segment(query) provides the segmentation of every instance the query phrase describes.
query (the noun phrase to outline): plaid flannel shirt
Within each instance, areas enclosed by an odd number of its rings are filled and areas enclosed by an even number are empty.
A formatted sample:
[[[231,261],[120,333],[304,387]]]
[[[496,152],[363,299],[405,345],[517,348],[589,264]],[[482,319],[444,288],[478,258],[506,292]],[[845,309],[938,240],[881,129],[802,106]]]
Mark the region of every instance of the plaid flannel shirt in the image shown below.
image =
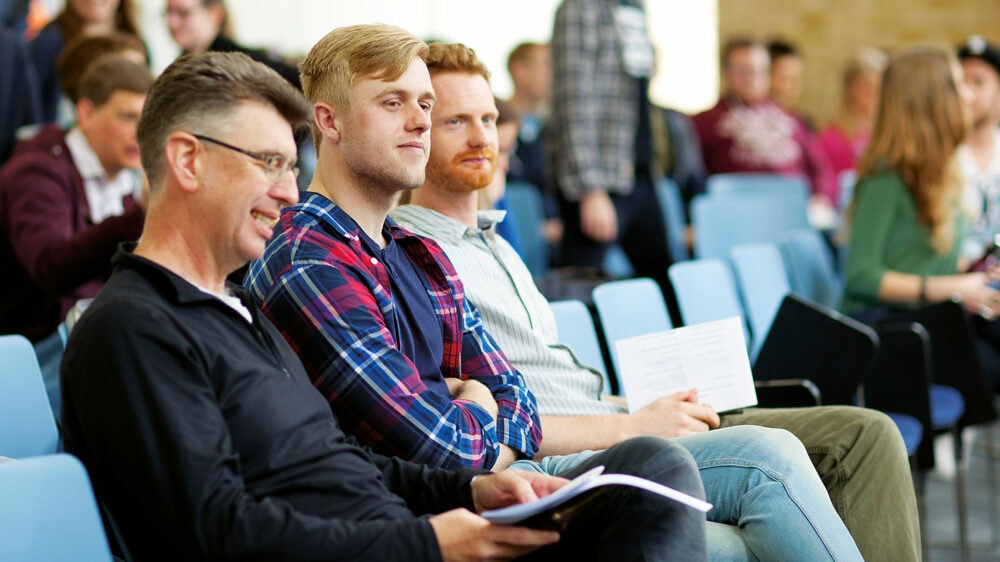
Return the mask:
[[[326,398],[344,428],[378,452],[437,467],[491,468],[503,443],[531,459],[537,451],[541,438],[536,402],[521,374],[517,372],[485,331],[478,313],[464,297],[464,290],[456,272],[436,243],[404,230],[388,219],[389,233],[426,276],[422,279],[441,323],[444,345],[441,369],[445,377],[477,380],[490,389],[500,409],[496,422],[484,408],[470,401],[457,400],[427,388],[411,360],[400,352],[390,330],[398,315],[385,266],[363,249],[355,221],[323,196],[310,193],[297,205],[283,211],[274,237],[269,241],[263,258],[252,263],[245,282],[262,304],[262,308],[299,355],[314,384]]]
[[[565,0],[557,10],[551,43],[554,78],[552,86],[552,111],[548,128],[554,177],[567,200],[578,200],[587,192],[596,189],[625,194],[631,192],[634,178],[635,138],[640,110],[649,110],[639,106],[639,80],[625,73],[622,41],[613,12],[621,5],[621,0]]]

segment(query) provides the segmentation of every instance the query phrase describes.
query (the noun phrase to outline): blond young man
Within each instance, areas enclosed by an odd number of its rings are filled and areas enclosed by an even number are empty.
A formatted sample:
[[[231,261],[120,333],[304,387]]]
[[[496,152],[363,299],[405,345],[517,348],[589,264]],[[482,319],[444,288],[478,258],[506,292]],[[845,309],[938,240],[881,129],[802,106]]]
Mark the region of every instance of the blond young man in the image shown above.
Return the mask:
[[[541,438],[533,397],[481,326],[478,316],[464,299],[462,285],[437,245],[399,228],[386,217],[400,194],[424,183],[435,96],[424,59],[428,46],[406,31],[390,26],[356,26],[335,30],[314,47],[302,64],[304,90],[314,105],[314,133],[319,156],[315,178],[300,203],[283,211],[262,259],[252,263],[246,282],[262,301],[262,308],[299,354],[316,387],[325,395],[331,407],[359,439],[379,451],[436,466],[502,467],[519,457],[532,456]],[[539,559],[705,559],[704,516],[674,502],[622,488],[603,495],[563,533],[560,542],[537,551]],[[700,495],[701,485],[687,454],[662,439],[646,438],[626,442],[604,454],[596,454],[561,475],[571,477],[600,464],[609,472],[629,472]],[[470,513],[465,519],[430,520],[442,544],[462,539],[469,528],[495,528]]]

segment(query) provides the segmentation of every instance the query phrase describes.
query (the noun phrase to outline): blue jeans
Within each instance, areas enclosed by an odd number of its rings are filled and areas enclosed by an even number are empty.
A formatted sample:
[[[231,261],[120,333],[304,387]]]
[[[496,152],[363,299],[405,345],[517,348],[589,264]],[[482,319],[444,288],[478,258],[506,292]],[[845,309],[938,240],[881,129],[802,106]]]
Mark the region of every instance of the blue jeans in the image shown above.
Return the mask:
[[[698,465],[708,501],[714,504],[708,518],[707,535],[709,558],[714,561],[759,560],[775,561],[792,560],[863,560],[854,541],[838,515],[802,444],[788,431],[754,426],[737,426],[674,439],[691,453]],[[557,474],[595,454],[589,451],[580,454],[545,458],[539,462],[517,461],[510,468]]]

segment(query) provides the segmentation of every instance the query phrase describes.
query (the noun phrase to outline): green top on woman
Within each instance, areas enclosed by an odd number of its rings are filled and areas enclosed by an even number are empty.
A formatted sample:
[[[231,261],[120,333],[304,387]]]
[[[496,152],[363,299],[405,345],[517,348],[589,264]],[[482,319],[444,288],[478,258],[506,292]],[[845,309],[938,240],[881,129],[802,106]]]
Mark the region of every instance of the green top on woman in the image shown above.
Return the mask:
[[[857,187],[854,212],[850,222],[848,254],[845,270],[845,287],[841,310],[849,314],[884,305],[878,298],[878,289],[887,270],[924,276],[947,275],[956,274],[961,236],[965,221],[961,212],[955,214],[955,242],[948,251],[942,254],[931,248],[929,231],[919,223],[915,203],[901,177],[893,170],[862,178]],[[915,299],[912,303],[893,303],[896,308],[912,308],[918,305]]]

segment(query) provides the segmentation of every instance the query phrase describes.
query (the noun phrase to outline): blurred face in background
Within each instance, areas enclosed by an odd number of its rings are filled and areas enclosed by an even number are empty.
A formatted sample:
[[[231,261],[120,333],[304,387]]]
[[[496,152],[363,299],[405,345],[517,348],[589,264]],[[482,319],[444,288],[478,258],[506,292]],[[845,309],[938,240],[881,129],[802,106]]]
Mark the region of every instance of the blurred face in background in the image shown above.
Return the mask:
[[[83,99],[77,104],[79,125],[84,134],[108,175],[113,176],[124,169],[138,169],[141,165],[140,161],[136,127],[147,95],[117,89],[104,105],[96,106],[88,99]]]
[[[847,93],[849,100],[849,105],[854,113],[870,120],[874,118],[878,103],[879,90],[881,85],[881,74],[878,72],[862,72],[849,84]]]
[[[166,14],[167,24],[174,41],[185,53],[196,53],[206,51],[219,33],[223,16],[221,4],[206,5],[200,0],[167,0]]]
[[[964,83],[968,90],[969,99],[968,104],[973,126],[994,125],[1000,118],[1000,75],[993,66],[978,58],[971,57],[963,59],[961,63],[964,79]]]
[[[792,107],[798,102],[802,91],[802,77],[803,67],[801,58],[794,55],[790,55],[777,58],[771,61],[770,73],[770,97],[784,106]]]
[[[724,77],[727,94],[737,97],[746,104],[751,105],[764,101],[769,97],[770,79],[769,56],[767,50],[762,46],[750,46],[734,49],[729,53],[724,70]]]
[[[515,71],[518,88],[523,88],[533,100],[540,102],[549,99],[551,86],[552,74],[550,50],[547,46],[538,46],[532,49],[530,58],[519,65],[521,67]]]

